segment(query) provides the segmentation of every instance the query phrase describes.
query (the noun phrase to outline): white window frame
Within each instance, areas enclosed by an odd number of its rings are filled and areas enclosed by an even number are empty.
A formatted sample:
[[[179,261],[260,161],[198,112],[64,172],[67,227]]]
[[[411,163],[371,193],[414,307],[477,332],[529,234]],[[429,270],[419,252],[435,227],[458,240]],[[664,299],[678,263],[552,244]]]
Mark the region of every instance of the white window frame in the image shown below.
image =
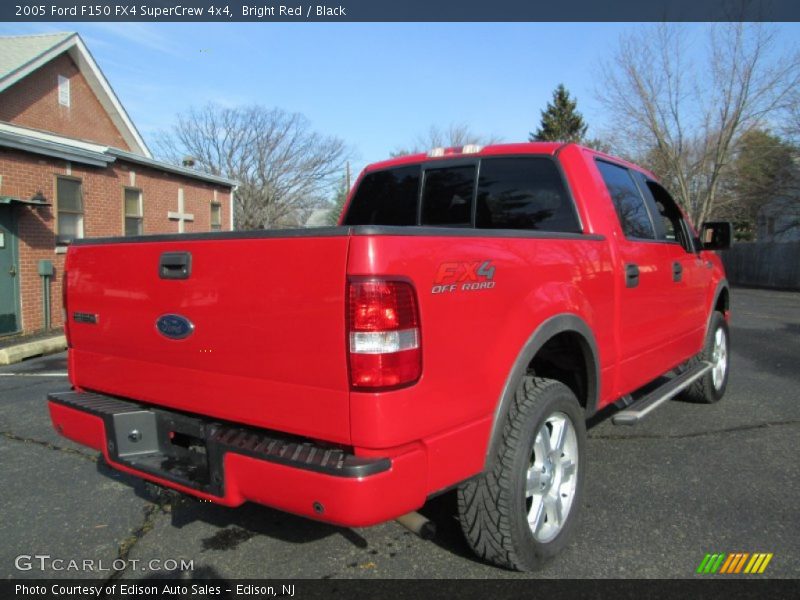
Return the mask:
[[[142,235],[144,232],[143,196],[141,188],[126,186],[123,189],[123,236],[128,236],[127,229],[127,218],[138,219],[140,224],[140,232],[136,235]],[[126,197],[128,192],[134,192],[138,194],[138,215],[129,215],[127,211],[127,199]]]

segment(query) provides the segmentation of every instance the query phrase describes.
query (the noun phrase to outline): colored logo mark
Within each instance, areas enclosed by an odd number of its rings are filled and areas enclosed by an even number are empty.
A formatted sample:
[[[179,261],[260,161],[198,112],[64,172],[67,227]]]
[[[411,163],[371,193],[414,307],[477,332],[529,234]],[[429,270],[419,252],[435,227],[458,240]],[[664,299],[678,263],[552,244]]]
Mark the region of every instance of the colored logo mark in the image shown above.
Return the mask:
[[[708,553],[701,562],[696,571],[699,574],[759,574],[764,573],[774,553]]]

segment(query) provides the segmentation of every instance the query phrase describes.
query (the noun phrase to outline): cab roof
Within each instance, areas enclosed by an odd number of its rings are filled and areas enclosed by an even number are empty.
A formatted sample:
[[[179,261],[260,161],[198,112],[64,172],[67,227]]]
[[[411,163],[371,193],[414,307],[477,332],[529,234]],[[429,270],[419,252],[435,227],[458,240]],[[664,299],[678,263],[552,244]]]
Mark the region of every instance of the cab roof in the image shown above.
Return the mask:
[[[576,143],[554,142],[521,142],[513,143],[494,144],[483,147],[472,145],[448,148],[439,148],[423,153],[417,153],[395,157],[370,164],[365,167],[364,172],[371,172],[406,165],[457,158],[482,157],[504,155],[522,155],[526,154],[554,156],[563,148],[569,146],[577,147],[598,157],[606,159],[639,171],[653,179],[658,180],[656,176],[648,170],[631,162]],[[433,154],[434,150],[442,153]]]

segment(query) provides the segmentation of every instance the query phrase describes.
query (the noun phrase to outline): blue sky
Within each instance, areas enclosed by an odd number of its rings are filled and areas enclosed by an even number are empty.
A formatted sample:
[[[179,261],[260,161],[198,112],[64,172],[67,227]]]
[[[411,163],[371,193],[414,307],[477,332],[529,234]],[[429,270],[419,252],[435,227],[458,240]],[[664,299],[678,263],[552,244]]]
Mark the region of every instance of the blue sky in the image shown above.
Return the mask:
[[[433,124],[466,123],[476,132],[496,135],[507,141],[523,141],[538,122],[539,114],[557,84],[563,82],[575,97],[590,127],[590,135],[609,125],[595,96],[602,82],[597,71],[601,61],[612,54],[621,34],[644,26],[640,24],[580,23],[555,24],[533,23],[500,24],[378,23],[241,23],[237,24],[103,23],[13,24],[0,22],[0,36],[70,30],[79,31],[147,142],[173,122],[175,115],[191,106],[214,102],[229,106],[257,103],[303,113],[317,131],[342,137],[353,149],[355,171],[367,163],[386,158],[391,150],[410,143]],[[800,23],[778,24],[779,43],[787,45],[800,38]],[[703,52],[702,35],[690,52]],[[700,34],[706,26],[692,25]]]

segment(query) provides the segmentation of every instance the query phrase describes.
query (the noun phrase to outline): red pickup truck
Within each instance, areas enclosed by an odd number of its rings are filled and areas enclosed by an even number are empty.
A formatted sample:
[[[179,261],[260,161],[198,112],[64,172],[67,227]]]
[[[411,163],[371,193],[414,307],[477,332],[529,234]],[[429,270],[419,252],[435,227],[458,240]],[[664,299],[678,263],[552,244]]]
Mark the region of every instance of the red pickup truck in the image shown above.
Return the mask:
[[[370,165],[360,174],[338,227],[77,240],[68,250],[64,277],[70,390],[48,396],[52,422],[60,434],[99,451],[113,468],[227,507],[250,501],[344,526],[368,526],[410,513],[440,492],[457,488],[459,515],[467,541],[485,559],[510,568],[533,570],[567,543],[581,506],[586,463],[586,418],[608,406],[615,423],[630,425],[679,392],[700,403],[720,400],[727,383],[729,289],[716,250],[730,245],[729,224],[705,224],[699,237],[668,193],[647,170],[575,144],[534,143],[441,149]]]

